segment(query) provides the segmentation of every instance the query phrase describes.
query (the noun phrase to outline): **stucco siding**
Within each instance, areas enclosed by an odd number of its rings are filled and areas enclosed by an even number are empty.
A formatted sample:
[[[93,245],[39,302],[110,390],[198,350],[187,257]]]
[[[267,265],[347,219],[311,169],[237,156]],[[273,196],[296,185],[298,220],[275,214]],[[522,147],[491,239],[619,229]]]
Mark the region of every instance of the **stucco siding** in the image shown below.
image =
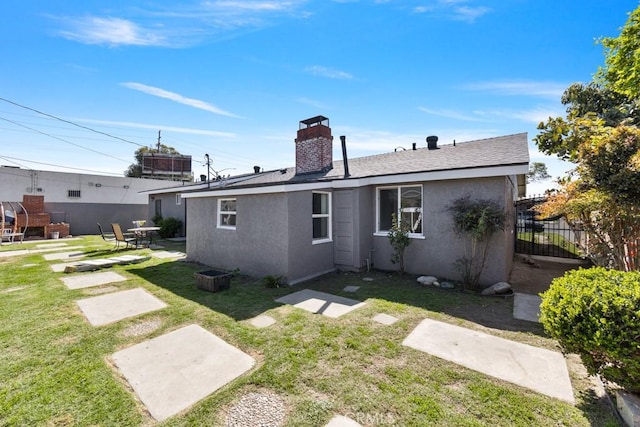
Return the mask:
[[[287,275],[288,247],[288,239],[289,231],[287,225],[288,207],[286,195],[282,194],[258,195],[237,197],[236,230],[217,228],[217,215],[218,207],[217,198],[205,198],[189,200],[189,208],[187,212],[187,255],[189,259],[214,267],[229,270],[240,269],[241,273],[259,277],[266,275]]]
[[[97,223],[101,224],[105,232],[112,230],[110,223],[119,223],[124,230],[133,227],[132,221],[146,218],[147,209],[146,205],[117,204],[105,203],[101,204],[83,203],[44,203],[45,212],[50,213],[52,223],[64,222],[68,223],[70,228],[70,234],[74,235],[99,234]]]
[[[185,227],[186,219],[187,199],[179,199],[181,204],[176,204],[176,197],[178,193],[170,193],[166,194],[157,194],[149,196],[149,201],[145,218],[139,218],[150,220],[156,215],[156,202],[160,200],[161,214],[163,218],[176,218],[182,222],[182,226],[179,231],[177,236],[181,237],[185,236],[186,225]]]
[[[288,269],[287,278],[289,282],[296,282],[334,269],[334,241],[313,244],[312,201],[312,191],[298,192],[288,193],[288,224],[289,238]]]
[[[405,254],[405,271],[414,274],[425,274],[458,280],[460,276],[455,267],[455,261],[465,254],[465,241],[454,234],[451,214],[446,208],[455,200],[467,195],[477,199],[492,199],[505,206],[505,177],[468,180],[423,182],[423,229],[424,239],[413,239]],[[508,279],[508,269],[505,265],[510,259],[512,252],[508,229],[504,232],[498,233],[491,239],[489,255],[481,279],[481,283],[490,283]],[[395,270],[399,267],[390,262],[392,251],[387,236],[374,236],[374,268],[386,270]],[[372,202],[372,214],[375,222],[375,198]]]

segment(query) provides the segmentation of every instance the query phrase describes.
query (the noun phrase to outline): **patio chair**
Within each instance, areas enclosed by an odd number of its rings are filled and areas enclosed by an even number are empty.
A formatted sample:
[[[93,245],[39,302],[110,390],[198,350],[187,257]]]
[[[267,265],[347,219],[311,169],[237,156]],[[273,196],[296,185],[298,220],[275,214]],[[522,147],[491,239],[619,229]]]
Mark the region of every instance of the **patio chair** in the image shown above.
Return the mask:
[[[100,223],[97,223],[101,236],[102,236],[103,240],[111,242],[111,241],[115,241],[116,239],[115,235],[112,233],[105,233]]]
[[[115,237],[116,245],[116,249],[120,248],[119,247],[120,243],[126,243],[126,249],[131,245],[137,247],[138,242],[138,238],[135,234],[131,233],[123,233],[121,227],[118,223],[113,223],[111,224]]]

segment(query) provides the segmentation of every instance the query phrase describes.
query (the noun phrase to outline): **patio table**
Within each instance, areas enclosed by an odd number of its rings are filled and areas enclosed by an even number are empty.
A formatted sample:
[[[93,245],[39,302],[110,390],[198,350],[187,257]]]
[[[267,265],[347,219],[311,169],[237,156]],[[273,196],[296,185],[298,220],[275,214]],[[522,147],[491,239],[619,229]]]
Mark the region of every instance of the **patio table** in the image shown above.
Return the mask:
[[[152,233],[160,230],[160,227],[154,226],[148,226],[144,227],[139,227],[129,228],[127,231],[135,233],[138,236],[143,239],[147,238],[148,236],[148,245],[151,245],[152,241]]]

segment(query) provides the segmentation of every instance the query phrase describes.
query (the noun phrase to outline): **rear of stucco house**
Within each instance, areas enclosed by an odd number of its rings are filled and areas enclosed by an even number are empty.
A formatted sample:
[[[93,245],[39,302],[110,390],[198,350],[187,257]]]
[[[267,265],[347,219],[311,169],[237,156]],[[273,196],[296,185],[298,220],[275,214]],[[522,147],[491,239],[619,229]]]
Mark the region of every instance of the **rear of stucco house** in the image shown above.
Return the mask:
[[[453,263],[463,255],[464,243],[454,233],[452,220],[447,208],[454,200],[467,196],[476,199],[493,199],[502,206],[510,224],[492,238],[487,266],[481,278],[481,283],[491,283],[508,279],[514,253],[513,210],[515,198],[524,191],[524,180],[529,160],[526,133],[442,146],[417,147],[413,149],[339,161],[332,161],[333,138],[327,117],[318,116],[301,122],[296,139],[296,166],[283,169],[240,176],[216,182],[209,186],[181,194],[182,201],[187,203],[186,215],[187,255],[190,260],[225,270],[239,269],[243,273],[255,276],[280,275],[293,284],[336,270],[362,271],[367,268],[394,270],[398,267],[391,263],[392,250],[387,236],[393,212],[411,226],[411,243],[405,254],[405,271],[414,274],[426,274],[455,279],[460,278]]]

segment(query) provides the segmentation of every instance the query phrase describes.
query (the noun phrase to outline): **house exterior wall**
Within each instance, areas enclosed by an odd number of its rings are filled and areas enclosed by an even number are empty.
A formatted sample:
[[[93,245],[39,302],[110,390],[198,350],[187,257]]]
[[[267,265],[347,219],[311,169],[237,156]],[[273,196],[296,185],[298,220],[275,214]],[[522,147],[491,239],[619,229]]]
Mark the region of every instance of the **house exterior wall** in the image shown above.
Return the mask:
[[[479,199],[493,199],[505,207],[507,215],[513,204],[511,199],[507,199],[511,192],[505,187],[510,185],[504,177],[469,179],[450,181],[423,182],[423,228],[424,239],[413,239],[405,254],[405,271],[413,274],[430,275],[457,280],[461,278],[455,267],[455,261],[464,255],[464,241],[454,233],[451,215],[446,209],[455,200],[466,195]],[[508,279],[513,255],[513,234],[508,226],[504,232],[496,233],[491,240],[490,251],[480,283],[487,284]],[[374,267],[383,270],[396,270],[398,266],[391,263],[392,250],[387,236],[373,236],[374,257]],[[373,195],[371,216],[373,225],[372,232],[375,232],[376,188],[371,188]]]
[[[312,203],[312,191],[287,193],[288,205],[288,245],[289,249],[288,258],[288,271],[286,275],[289,283],[295,283],[334,270],[334,241],[313,244]]]
[[[129,228],[132,220],[146,219],[147,212],[148,196],[138,192],[167,186],[167,181],[146,179],[31,170],[8,167],[0,167],[0,194],[3,201],[23,201],[23,195],[33,195],[44,196],[44,211],[50,214],[52,223],[65,222],[70,224],[70,234],[98,234],[97,222],[101,223],[107,231],[111,222],[118,222],[125,228]],[[79,192],[80,197],[69,197],[69,190]]]
[[[189,208],[187,212],[187,254],[189,259],[217,268],[228,270],[239,268],[242,273],[258,277],[269,275],[283,275],[291,284],[333,270],[333,241],[313,245],[312,232],[312,191],[302,192],[237,196],[236,230],[217,228],[218,198],[198,198],[189,200]]]
[[[69,233],[73,235],[86,235],[99,234],[97,223],[101,224],[105,232],[112,230],[110,223],[119,223],[125,231],[129,228],[133,227],[132,221],[146,218],[147,209],[147,205],[104,203],[100,204],[94,203],[49,203],[45,202],[45,211],[50,213],[51,223],[58,223],[63,222],[69,224]]]
[[[188,200],[186,199],[179,198],[180,204],[176,204],[176,197],[180,194],[176,192],[174,193],[167,193],[148,195],[149,200],[144,217],[138,218],[150,220],[156,215],[156,204],[159,199],[160,203],[162,218],[168,218],[172,217],[181,221],[182,225],[176,237],[182,237],[186,236],[186,213]]]

